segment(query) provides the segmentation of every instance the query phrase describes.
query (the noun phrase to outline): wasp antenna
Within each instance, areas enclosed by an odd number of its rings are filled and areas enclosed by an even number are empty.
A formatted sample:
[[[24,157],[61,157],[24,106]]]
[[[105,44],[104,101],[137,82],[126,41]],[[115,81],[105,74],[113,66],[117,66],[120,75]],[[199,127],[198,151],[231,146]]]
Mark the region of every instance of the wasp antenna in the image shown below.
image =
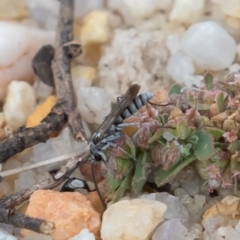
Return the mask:
[[[94,172],[93,167],[93,162],[91,162],[91,171],[93,179],[94,184],[99,197],[101,202],[104,207],[105,211],[107,208],[107,207],[102,196],[98,187]]]

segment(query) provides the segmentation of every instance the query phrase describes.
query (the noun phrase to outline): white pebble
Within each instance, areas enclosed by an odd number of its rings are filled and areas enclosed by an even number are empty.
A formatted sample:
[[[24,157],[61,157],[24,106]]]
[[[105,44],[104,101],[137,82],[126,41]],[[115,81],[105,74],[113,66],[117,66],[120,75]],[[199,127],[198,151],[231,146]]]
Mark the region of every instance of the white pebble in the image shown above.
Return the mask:
[[[181,23],[190,24],[195,22],[200,19],[203,14],[204,10],[205,0],[193,0],[195,1],[189,0],[175,0],[172,10],[170,14],[170,21],[173,21]]]
[[[96,87],[82,87],[78,90],[77,94],[78,100],[78,107],[83,119],[87,122],[90,123],[94,123],[101,124],[103,121],[104,117],[108,115],[111,109],[111,99],[108,93],[105,89]]]
[[[52,240],[52,237],[47,235],[34,232],[30,233],[26,236],[23,238],[20,239],[22,240]]]
[[[229,67],[232,63],[235,57],[237,49],[235,40],[221,27],[215,22],[207,21],[209,22],[202,22],[194,24],[185,32],[181,40],[182,51],[190,57],[197,66],[201,69],[206,70],[206,69],[213,70],[221,70]]]
[[[167,39],[167,46],[171,53],[172,54],[174,54],[178,52],[179,51],[180,51],[181,46],[179,37],[175,34],[173,35],[169,35]]]
[[[0,223],[0,229],[5,231],[10,234],[13,234],[13,229],[14,229],[13,225],[6,224],[4,223]]]
[[[9,233],[5,231],[1,229],[0,229],[0,240],[17,240],[17,238],[15,236],[11,235],[7,234]]]
[[[131,12],[135,17],[146,18],[154,14],[154,12],[158,9],[158,5],[157,7],[159,1],[157,0],[140,0],[142,1],[134,0],[124,0],[124,2],[125,6],[129,8]]]
[[[107,208],[103,215],[101,231],[101,238],[104,240],[123,240],[121,239],[130,240],[134,239],[139,240],[148,239],[152,232],[159,223],[163,221],[163,216],[167,208],[165,204],[154,200],[144,199],[135,199],[131,200],[122,200],[114,204]]]
[[[239,0],[230,0],[226,1],[222,0],[212,0],[214,3],[219,5],[220,7],[221,12],[225,14],[226,15],[232,16],[233,17],[240,18],[240,4]]]
[[[74,139],[72,133],[68,127],[67,127],[63,129],[57,137],[54,138],[53,137],[51,142],[53,150],[57,153],[58,156],[62,155],[77,151],[84,151],[87,147],[86,143],[84,142],[79,142]]]
[[[15,191],[19,191],[23,189],[26,189],[36,184],[37,183],[36,178],[35,179],[36,173],[32,170],[26,170],[28,171],[21,172],[19,175],[18,179],[15,180]]]
[[[170,57],[167,64],[167,71],[169,74],[173,79],[174,80],[179,83],[184,83],[186,78],[184,77],[193,75],[195,71],[195,68],[192,61],[190,57],[180,52],[177,52]]]
[[[187,228],[183,225],[182,224],[179,219],[177,219],[173,218],[165,222],[158,227],[154,233],[152,239],[155,240],[171,240],[182,239],[183,237],[187,232]]]
[[[227,234],[227,227],[222,226],[218,228],[217,231],[217,235],[222,236],[224,236],[224,238]]]
[[[95,237],[93,233],[90,233],[88,229],[85,228],[81,230],[80,233],[73,237],[68,240],[95,240]]]
[[[33,156],[31,160],[35,161],[33,162],[38,162],[50,159],[51,158],[57,157],[58,155],[54,150],[52,144],[52,138],[51,138],[45,143],[38,143],[38,144],[33,146],[32,151],[33,149]]]
[[[0,42],[0,50],[1,54],[0,59],[0,101],[2,101],[5,96],[7,87],[10,81],[16,79],[31,82],[33,81],[34,75],[33,69],[31,63],[32,59],[41,46],[45,44],[53,43],[54,39],[54,32],[37,29],[31,27],[27,27],[23,25],[11,22],[2,21],[0,24],[0,33],[1,37]]]
[[[51,95],[53,92],[54,88],[50,86],[49,86],[41,81],[37,76],[34,81],[33,89],[34,87],[36,97],[38,101],[37,100],[38,104],[39,104],[45,101],[47,97]]]
[[[12,24],[8,24],[4,22],[0,22],[0,35],[2,36],[0,39],[0,53],[1,51],[0,60],[0,66],[3,67],[7,67],[17,60],[18,60],[18,58],[28,50],[28,44],[29,46],[31,40],[31,36],[28,30],[24,26],[18,25],[18,27]],[[1,54],[5,52],[6,52],[6,50],[8,54]]]
[[[6,101],[3,108],[6,120],[9,126],[13,128],[15,130],[19,127],[25,125],[26,122],[29,115],[34,111],[36,103],[36,99],[34,90],[32,86],[25,82],[21,81],[12,81],[8,87]]]
[[[240,221],[238,221],[237,226],[236,224],[235,228],[239,234],[240,232]]]
[[[229,71],[230,73],[239,71],[240,69],[240,64],[239,63],[235,63],[229,67]]]
[[[167,205],[167,210],[164,215],[165,219],[171,219],[176,218],[174,219],[179,219],[182,223],[183,224],[187,226],[188,224],[189,215],[187,210],[181,203],[178,198],[166,192],[160,192],[162,193],[157,193],[145,194],[141,196],[141,198],[146,199],[150,199],[158,201]]]

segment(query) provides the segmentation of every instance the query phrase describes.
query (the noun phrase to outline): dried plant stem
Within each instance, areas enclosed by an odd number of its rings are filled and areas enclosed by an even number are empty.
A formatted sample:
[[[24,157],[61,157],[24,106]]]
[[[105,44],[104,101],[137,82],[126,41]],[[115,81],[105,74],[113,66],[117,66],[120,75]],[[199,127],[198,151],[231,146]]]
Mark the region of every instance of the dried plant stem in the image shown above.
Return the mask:
[[[70,159],[70,158],[74,158],[80,155],[80,152],[76,152],[72,153],[64,155],[50,159],[44,161],[38,162],[40,163],[35,163],[29,166],[25,166],[13,169],[0,172],[0,175],[2,178],[16,174],[29,170],[41,167],[48,165],[50,165],[54,163],[63,162]]]
[[[52,62],[52,71],[50,66],[47,72],[51,74],[51,70],[53,73],[54,81],[57,94],[57,102],[48,115],[38,126],[30,128],[21,128],[16,135],[0,144],[0,162],[5,162],[8,158],[17,153],[40,142],[46,142],[53,133],[60,130],[66,123],[68,123],[76,140],[85,140],[85,135],[82,124],[80,115],[78,111],[75,97],[71,80],[70,67],[71,58],[78,56],[81,52],[80,45],[72,42],[73,0],[61,0],[56,40],[56,47],[54,51],[54,58]],[[24,189],[11,195],[0,199],[0,222],[11,224],[16,227],[24,228],[46,234],[51,234],[55,228],[54,224],[43,220],[29,217],[19,213],[14,210],[14,207],[18,206],[29,198],[33,192],[39,189],[51,189],[57,186],[67,179],[70,174],[84,161],[89,153],[90,152],[86,151],[79,156],[72,157],[65,166],[61,168],[55,176],[56,177],[51,177],[28,189]],[[39,66],[33,69],[38,73]],[[50,64],[45,64],[44,67],[48,66]],[[45,72],[43,68],[41,72]],[[51,161],[53,162],[57,160],[56,159]],[[49,58],[47,60],[49,63]]]
[[[10,224],[14,226],[19,228],[23,228],[35,231],[36,232],[42,233],[45,234],[51,234],[55,228],[55,227],[54,223],[48,222],[44,220],[27,216],[16,211],[3,208],[0,208],[0,222],[3,223]]]
[[[28,189],[24,189],[9,196],[1,198],[0,201],[0,207],[7,208],[14,208],[14,207],[19,205],[25,201],[28,200],[32,193],[37,190],[42,189],[51,189],[57,186],[67,179],[70,174],[81,164],[87,161],[86,157],[89,153],[89,151],[85,151],[79,156],[74,157],[70,159],[66,165],[64,166],[56,173],[54,177],[51,177],[35,185]]]
[[[73,0],[61,0],[60,11],[59,15],[54,56],[51,66],[41,63],[39,66],[36,62],[37,68],[33,62],[35,73],[47,71],[49,76],[49,71],[53,73],[54,80],[57,96],[57,102],[48,115],[39,125],[31,128],[20,128],[19,132],[14,137],[7,140],[0,144],[0,162],[4,162],[13,155],[20,152],[26,148],[30,147],[38,143],[47,141],[52,133],[59,131],[67,122],[76,140],[85,140],[85,134],[81,120],[81,117],[77,108],[76,98],[73,89],[71,78],[70,68],[71,58],[78,56],[81,52],[81,48],[79,44],[72,42],[73,38],[72,28],[73,18]],[[49,70],[40,68],[42,67],[46,68],[48,66]],[[50,57],[46,57],[48,63]],[[44,53],[42,57],[44,58]]]

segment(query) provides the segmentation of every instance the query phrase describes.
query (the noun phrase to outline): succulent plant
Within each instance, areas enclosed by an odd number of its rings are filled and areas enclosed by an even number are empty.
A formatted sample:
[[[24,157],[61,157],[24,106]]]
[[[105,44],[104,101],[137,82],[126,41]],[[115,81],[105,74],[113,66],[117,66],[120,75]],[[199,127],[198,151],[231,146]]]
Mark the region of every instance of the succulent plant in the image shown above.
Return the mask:
[[[187,89],[181,93],[182,86],[175,84],[168,92],[163,89],[158,90],[152,100],[150,100],[152,104],[142,108],[138,115],[130,117],[126,122],[132,122],[138,120],[140,123],[138,128],[134,127],[124,131],[125,136],[117,142],[133,157],[132,159],[122,153],[114,153],[114,149],[109,149],[107,153],[115,164],[109,167],[107,178],[110,192],[115,193],[113,201],[116,201],[121,198],[126,190],[136,194],[140,194],[146,182],[149,181],[153,182],[159,187],[163,185],[176,176],[182,169],[190,164],[194,163],[199,175],[207,182],[210,191],[216,188],[223,187],[234,187],[238,190],[238,177],[240,174],[240,134],[239,130],[240,122],[240,72],[235,72],[230,75],[223,81],[218,80],[213,73],[207,72],[204,78],[204,88],[195,89]]]

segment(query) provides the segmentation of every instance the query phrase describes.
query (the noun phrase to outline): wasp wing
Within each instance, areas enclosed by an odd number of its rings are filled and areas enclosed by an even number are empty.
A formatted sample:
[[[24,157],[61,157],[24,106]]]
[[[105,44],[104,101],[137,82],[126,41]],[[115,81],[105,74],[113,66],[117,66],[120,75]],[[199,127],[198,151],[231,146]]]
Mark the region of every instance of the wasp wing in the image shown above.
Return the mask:
[[[128,107],[130,103],[131,103],[138,93],[140,89],[140,85],[136,84],[133,84],[120,98],[119,96],[118,101],[111,111],[107,116],[103,122],[99,127],[95,133],[95,137],[96,137],[95,141],[101,141],[104,137],[113,124],[118,118],[126,107]]]

